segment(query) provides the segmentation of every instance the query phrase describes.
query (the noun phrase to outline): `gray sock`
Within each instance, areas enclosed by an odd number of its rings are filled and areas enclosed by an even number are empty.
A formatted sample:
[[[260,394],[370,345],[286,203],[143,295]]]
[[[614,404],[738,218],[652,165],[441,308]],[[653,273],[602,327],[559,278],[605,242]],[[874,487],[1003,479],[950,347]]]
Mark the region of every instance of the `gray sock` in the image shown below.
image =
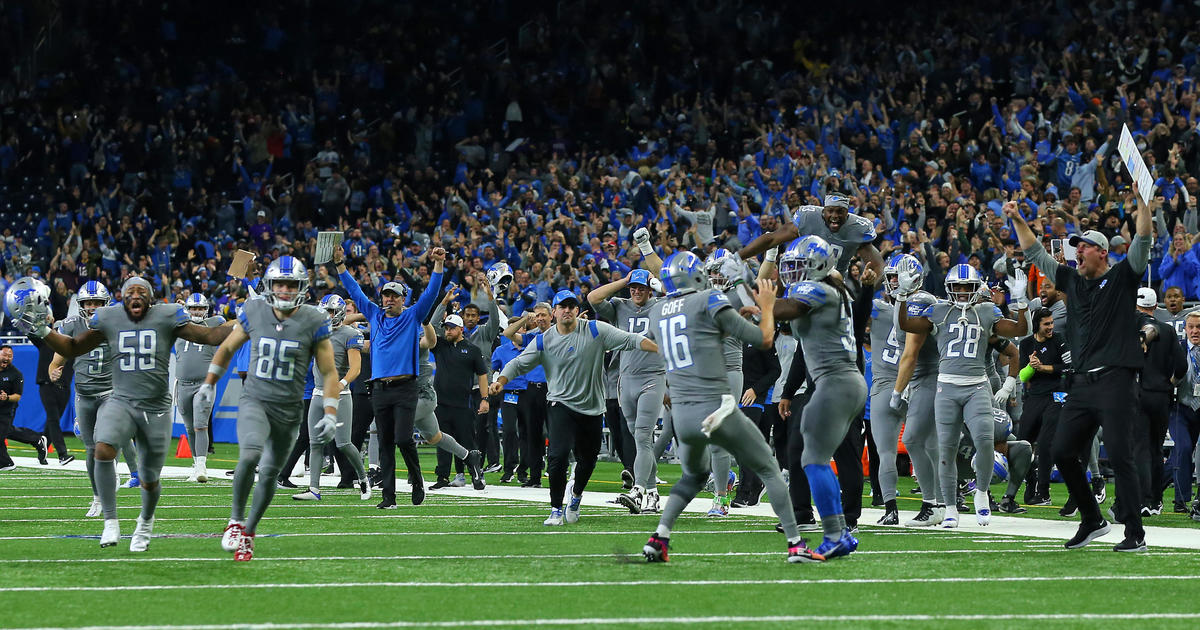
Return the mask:
[[[464,459],[468,456],[469,451],[456,441],[454,437],[442,431],[442,437],[436,445],[436,447],[453,455],[458,459]]]
[[[1098,464],[1099,446],[1099,435],[1097,434],[1093,439],[1087,468],[1091,473],[1093,478],[1099,476],[1100,472]]]
[[[714,444],[710,445],[711,453],[711,465],[714,482],[714,486],[715,494],[721,495],[725,494],[728,484],[728,479],[732,462],[732,456],[728,451]]]
[[[363,464],[361,455],[353,444],[348,443],[338,447],[345,458],[349,461],[355,472],[356,479],[361,480],[366,480],[366,472]]]
[[[375,424],[373,422],[369,431],[368,448],[368,460],[371,466],[378,467],[380,455],[379,450],[379,440]]]
[[[324,459],[323,455],[324,449],[322,444],[310,443],[309,456],[310,488],[320,488],[320,477],[322,473],[324,463]]]
[[[255,470],[261,455],[248,453],[251,457],[240,458],[235,468],[232,485],[232,503],[231,520],[239,522],[245,522],[245,506],[255,479]],[[275,479],[266,481],[271,485],[275,485]]]
[[[97,460],[95,462],[95,471],[94,478],[96,486],[95,490],[101,501],[105,519],[117,519],[116,496],[117,477],[115,460]]]
[[[192,443],[193,456],[206,457],[208,454],[209,442],[208,427],[197,427],[195,430],[195,438]]]
[[[139,470],[139,461],[137,453],[137,450],[133,441],[129,439],[121,448],[121,453],[131,473],[135,471]]]
[[[1015,497],[1020,485],[1025,479],[1031,467],[1033,458],[1033,449],[1027,441],[1009,441],[1008,446],[1008,458],[1009,464],[1008,481],[1006,496]]]
[[[142,506],[140,516],[143,522],[153,519],[158,502],[161,495],[161,482],[156,482],[152,484],[141,483],[141,491]],[[148,490],[146,485],[154,485],[154,490]]]
[[[266,510],[270,504],[277,490],[276,478],[280,469],[278,465],[268,466],[264,458],[264,462],[260,464],[260,471],[262,475],[263,482],[257,484],[254,490],[254,495],[249,515],[245,523],[245,531],[251,535],[255,533],[257,525],[262,518]]]
[[[90,447],[86,449],[85,462],[87,473],[91,487],[94,496],[98,496],[97,489],[97,485],[95,479],[95,466],[96,462],[95,458],[94,447]]]
[[[840,539],[842,531],[846,528],[843,514],[836,514],[838,515],[826,516],[822,515],[821,521],[824,535],[825,537],[835,541]]]

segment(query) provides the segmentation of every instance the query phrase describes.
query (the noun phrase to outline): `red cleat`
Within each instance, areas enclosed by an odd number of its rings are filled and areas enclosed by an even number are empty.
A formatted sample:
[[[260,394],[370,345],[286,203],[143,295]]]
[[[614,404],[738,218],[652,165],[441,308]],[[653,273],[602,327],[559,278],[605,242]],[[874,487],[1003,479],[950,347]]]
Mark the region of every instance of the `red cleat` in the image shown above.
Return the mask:
[[[239,546],[234,556],[235,561],[244,562],[252,560],[253,556],[253,552],[254,534],[243,533],[239,541]]]

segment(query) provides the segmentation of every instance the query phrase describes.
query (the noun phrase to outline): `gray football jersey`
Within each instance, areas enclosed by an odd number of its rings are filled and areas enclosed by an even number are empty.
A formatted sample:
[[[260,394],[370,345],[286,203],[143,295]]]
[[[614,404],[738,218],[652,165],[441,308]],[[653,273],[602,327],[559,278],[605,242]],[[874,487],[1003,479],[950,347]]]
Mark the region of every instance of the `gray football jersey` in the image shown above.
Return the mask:
[[[215,353],[217,346],[198,344],[182,339],[176,339],[174,346],[176,355],[176,378],[181,381],[190,382],[199,382],[204,380],[212,358]],[[225,324],[225,319],[220,316],[209,316],[200,325],[210,327],[215,327]]]
[[[821,282],[804,281],[793,284],[786,296],[807,305],[810,310],[800,317],[791,321],[792,334],[800,343],[809,373],[814,380],[828,374],[858,371],[856,362],[857,354],[849,298],[831,285]]]
[[[75,387],[78,394],[90,396],[97,395],[112,389],[112,356],[110,344],[106,340],[87,354],[78,356],[72,361],[75,374]],[[90,330],[88,323],[82,316],[74,316],[61,321],[57,329],[62,334],[73,337]]]
[[[432,386],[433,372],[433,366],[430,360],[430,351],[427,349],[419,349],[418,360],[419,371],[417,380],[419,389],[427,385]]]
[[[326,312],[312,305],[301,305],[288,317],[281,320],[275,316],[273,309],[265,300],[253,299],[245,303],[239,316],[239,323],[249,336],[251,346],[249,369],[242,395],[261,401],[294,404],[302,401],[305,385],[305,373],[317,343],[331,336],[331,320]]]
[[[1154,315],[1157,320],[1171,325],[1175,330],[1177,335],[1183,339],[1185,332],[1185,323],[1187,315],[1192,312],[1199,310],[1194,308],[1190,309],[1184,309],[1173,315],[1165,309],[1157,308]]]
[[[340,379],[348,372],[349,354],[350,349],[362,350],[364,339],[362,333],[352,326],[343,325],[332,329],[330,340],[333,348],[334,360],[337,374]],[[312,376],[317,387],[322,387],[323,377],[314,360],[312,366]]]
[[[126,402],[138,410],[159,413],[169,411],[172,401],[168,384],[170,354],[178,329],[190,323],[190,319],[182,304],[153,304],[139,322],[132,321],[121,304],[96,309],[89,326],[104,333],[113,352],[114,368],[112,372],[113,398]]]
[[[649,313],[661,299],[652,297],[640,308],[630,298],[612,298],[595,306],[597,314],[617,327],[630,333],[646,335],[650,324]],[[662,358],[656,353],[650,353],[639,350],[621,351],[619,358],[620,373],[628,375],[641,374],[662,374],[665,370]]]
[[[673,399],[688,400],[690,396],[705,399],[729,393],[729,385],[724,355],[724,338],[730,334],[717,319],[718,314],[733,307],[725,293],[712,289],[664,298],[651,312],[650,335],[655,339],[665,363],[667,383]],[[758,329],[738,317],[734,317],[748,328]]]
[[[830,244],[833,256],[836,260],[836,267],[844,276],[848,271],[851,260],[862,245],[873,242],[876,236],[873,222],[866,218],[855,214],[848,214],[846,221],[836,233],[832,232],[826,224],[823,217],[823,208],[819,206],[802,206],[793,217],[793,222],[797,227],[800,236],[813,235],[819,236]]]
[[[741,341],[733,337],[727,336],[724,343],[725,370],[732,372],[741,372],[743,361],[743,345]],[[739,310],[743,307],[756,305],[745,282],[741,282],[725,291],[724,293],[735,310]]]
[[[936,343],[928,338],[922,346],[918,354],[912,377],[916,378],[938,373],[940,355]],[[936,297],[929,293],[921,291],[910,297],[907,303],[911,311],[913,304],[922,307],[931,305],[939,301]],[[897,333],[901,349],[905,348],[906,338],[906,333],[899,331],[897,318]]]
[[[872,355],[872,378],[874,382],[887,381],[894,381],[897,377],[899,361],[903,351],[903,342],[899,338],[905,334],[896,324],[895,304],[884,299],[876,298],[872,303],[870,336]]]
[[[996,322],[1003,318],[1000,309],[993,303],[978,304],[965,309],[949,302],[939,301],[931,305],[910,304],[908,315],[926,317],[934,325],[931,334],[936,340],[940,357],[939,374],[968,377],[987,377],[987,365],[990,355],[988,341]]]

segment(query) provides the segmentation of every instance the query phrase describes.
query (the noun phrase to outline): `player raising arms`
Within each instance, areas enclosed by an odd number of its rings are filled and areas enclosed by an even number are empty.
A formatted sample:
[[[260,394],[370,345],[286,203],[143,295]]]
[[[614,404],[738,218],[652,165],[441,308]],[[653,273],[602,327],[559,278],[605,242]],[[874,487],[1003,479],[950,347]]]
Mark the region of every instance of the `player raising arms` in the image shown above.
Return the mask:
[[[114,351],[113,392],[97,411],[95,434],[95,482],[104,515],[104,527],[100,542],[101,547],[115,546],[119,541],[120,529],[116,514],[116,448],[134,437],[139,451],[142,508],[130,543],[130,551],[146,551],[152,534],[155,511],[161,492],[160,474],[171,438],[171,399],[168,380],[169,357],[175,338],[208,345],[219,345],[230,333],[230,327],[206,327],[192,323],[182,304],[153,304],[154,292],[149,282],[141,277],[130,277],[121,287],[122,304],[97,308],[89,321],[87,330],[71,337],[51,330],[46,323],[49,310],[48,302],[34,300],[16,323],[25,333],[42,339],[65,359],[84,355],[106,343]]]
[[[330,337],[332,333],[329,315],[317,307],[304,304],[309,281],[305,266],[292,256],[283,256],[271,262],[263,277],[264,291],[261,297],[245,302],[231,333],[214,354],[204,383],[195,396],[204,400],[215,400],[215,386],[236,350],[248,341],[251,345],[249,372],[240,396],[237,426],[239,457],[233,480],[231,517],[222,537],[222,548],[235,553],[235,561],[250,561],[253,556],[253,544],[257,526],[276,491],[278,474],[292,447],[304,419],[302,398],[305,381],[303,374],[313,357],[322,379],[324,416],[313,426],[313,441],[323,444],[335,435],[338,418],[340,384]],[[245,508],[255,477],[256,466],[260,477],[248,517]]]

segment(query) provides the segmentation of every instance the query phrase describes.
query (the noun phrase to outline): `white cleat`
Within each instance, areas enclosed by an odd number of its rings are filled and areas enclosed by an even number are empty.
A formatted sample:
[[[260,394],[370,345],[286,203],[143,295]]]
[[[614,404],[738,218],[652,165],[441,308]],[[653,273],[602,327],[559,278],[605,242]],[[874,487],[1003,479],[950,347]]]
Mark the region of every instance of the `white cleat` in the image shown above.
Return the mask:
[[[321,494],[315,489],[310,488],[309,490],[292,496],[293,500],[306,501],[321,501]]]
[[[941,524],[941,527],[951,529],[959,527],[959,515],[955,507],[947,506],[944,518]]]
[[[543,523],[546,526],[560,526],[564,524],[564,514],[562,509],[552,508],[550,515]]]
[[[721,398],[721,403],[717,410],[716,410],[702,421],[701,430],[706,437],[711,437],[712,433],[718,429],[725,419],[736,410],[736,402],[732,395],[724,394]]]
[[[946,507],[940,505],[934,508],[934,512],[931,518],[933,525],[937,525],[943,523],[946,515]]]
[[[569,524],[577,523],[580,519],[581,497],[571,496],[565,510],[565,522]]]
[[[364,501],[370,500],[373,494],[369,482],[365,479],[357,480],[358,487],[360,491],[360,499]]]
[[[146,552],[152,535],[154,520],[152,517],[149,521],[144,521],[138,516],[135,529],[131,538],[130,549],[131,552]]]
[[[196,457],[194,460],[194,469],[193,476],[195,477],[195,481],[201,483],[206,483],[209,479],[206,467],[206,457]]]
[[[240,542],[244,529],[241,523],[234,521],[230,521],[222,534],[221,545],[224,550],[231,553],[235,552],[239,549]]]
[[[641,512],[652,514],[660,512],[660,497],[656,489],[645,493]]]
[[[93,497],[92,502],[86,514],[86,517],[95,517],[99,516],[102,512],[102,505],[98,497]]]
[[[103,548],[114,546],[120,541],[120,528],[118,519],[105,519],[104,524],[103,532],[100,539],[100,547]]]
[[[977,522],[980,526],[985,526],[989,525],[991,512],[990,507],[990,499],[986,490],[975,490],[974,503],[976,512]]]

